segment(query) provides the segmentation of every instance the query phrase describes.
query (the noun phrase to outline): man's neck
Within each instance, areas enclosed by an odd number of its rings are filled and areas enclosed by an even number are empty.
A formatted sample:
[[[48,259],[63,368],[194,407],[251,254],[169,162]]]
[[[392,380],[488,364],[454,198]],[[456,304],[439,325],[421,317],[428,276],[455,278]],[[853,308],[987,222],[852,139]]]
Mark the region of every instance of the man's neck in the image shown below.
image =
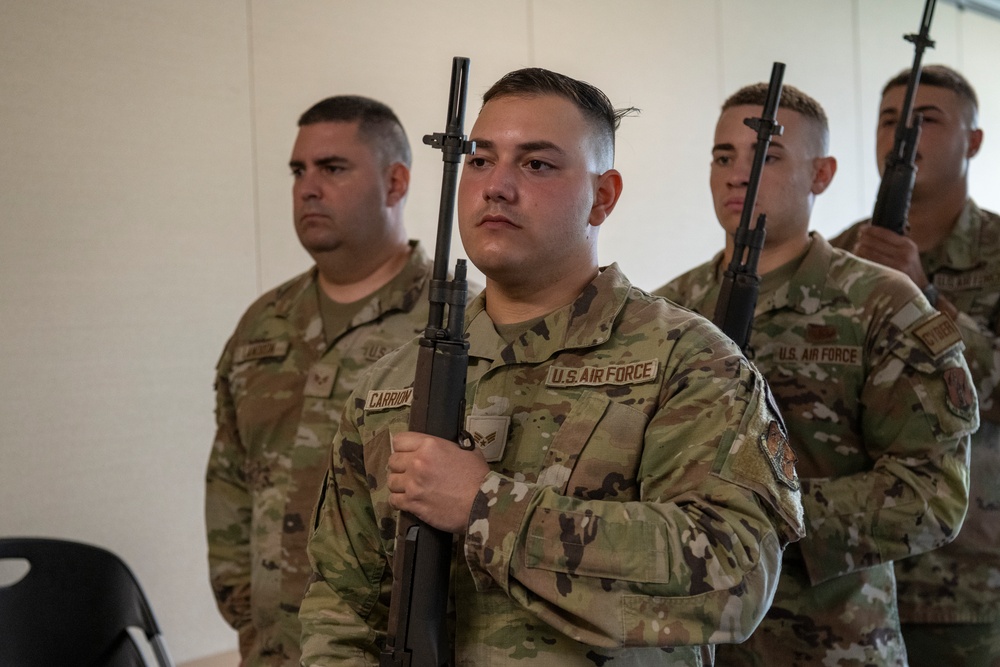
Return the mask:
[[[369,296],[388,283],[400,273],[408,261],[412,250],[409,244],[395,245],[387,255],[382,255],[379,263],[367,266],[361,262],[359,257],[347,258],[335,257],[325,254],[314,257],[318,268],[319,284],[325,294],[337,303],[351,303]]]
[[[772,240],[769,244],[765,239],[765,245],[761,252],[757,269],[758,275],[764,275],[775,269],[784,265],[802,255],[809,246],[810,238],[807,232],[781,241]],[[722,268],[727,269],[731,261],[734,251],[734,238],[727,236],[727,244],[724,254]]]
[[[964,208],[968,196],[967,183],[963,182],[955,187],[921,196],[918,190],[914,190],[908,217],[910,229],[908,233],[920,252],[925,252],[938,246],[950,235]]]
[[[546,315],[575,301],[586,287],[599,274],[596,265],[591,275],[580,275],[574,280],[561,281],[539,287],[537,284],[526,285],[502,285],[498,282],[487,278],[485,291],[486,311],[494,323],[502,325],[523,322]]]

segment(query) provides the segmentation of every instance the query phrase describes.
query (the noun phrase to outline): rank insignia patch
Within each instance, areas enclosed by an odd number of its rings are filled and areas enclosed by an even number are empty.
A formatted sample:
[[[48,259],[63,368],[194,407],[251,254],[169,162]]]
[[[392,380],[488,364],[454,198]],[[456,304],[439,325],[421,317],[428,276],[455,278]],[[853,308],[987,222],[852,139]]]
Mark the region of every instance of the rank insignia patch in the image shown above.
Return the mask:
[[[487,462],[493,463],[501,460],[505,450],[508,436],[510,420],[510,416],[469,416],[466,421],[466,429],[471,435],[476,446],[483,454]]]

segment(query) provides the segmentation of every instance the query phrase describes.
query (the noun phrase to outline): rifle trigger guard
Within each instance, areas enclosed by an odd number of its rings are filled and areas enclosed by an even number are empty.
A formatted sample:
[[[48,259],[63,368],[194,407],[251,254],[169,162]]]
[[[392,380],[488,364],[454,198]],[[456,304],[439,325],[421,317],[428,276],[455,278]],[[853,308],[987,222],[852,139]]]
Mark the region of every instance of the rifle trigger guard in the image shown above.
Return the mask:
[[[476,445],[472,436],[467,430],[462,430],[459,435],[458,442],[458,446],[463,450],[468,451],[472,451],[476,449]]]

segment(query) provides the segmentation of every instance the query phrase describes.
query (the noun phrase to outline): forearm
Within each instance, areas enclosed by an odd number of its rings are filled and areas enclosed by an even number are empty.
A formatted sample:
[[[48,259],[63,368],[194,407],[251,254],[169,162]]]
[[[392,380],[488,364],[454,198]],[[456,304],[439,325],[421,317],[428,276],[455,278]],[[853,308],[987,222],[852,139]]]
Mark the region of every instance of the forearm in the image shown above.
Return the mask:
[[[771,600],[780,556],[779,539],[766,515],[749,492],[716,479],[708,483],[704,493],[670,500],[641,502],[594,501],[562,496],[546,486],[525,485],[491,472],[476,502],[470,520],[466,550],[470,568],[480,590],[495,582],[513,599],[565,634],[594,646],[663,646],[742,641],[756,626]]]
[[[250,497],[233,485],[218,478],[209,477],[206,492],[206,520],[209,570],[212,587],[220,613],[233,628],[238,629],[250,623],[251,552],[249,535],[250,527]]]
[[[217,430],[206,469],[205,513],[210,579],[220,613],[234,629],[241,630],[251,624],[251,561],[250,537],[252,525],[252,500],[245,476],[245,450],[239,438],[235,423],[235,409],[225,381],[220,377],[217,381]]]
[[[886,456],[879,460],[872,471],[830,479],[808,479],[802,481],[802,496],[807,525],[807,535],[799,543],[811,580],[815,584],[875,565],[922,553],[944,545],[954,539],[963,521],[968,502],[967,436],[932,460]]]
[[[335,454],[335,469],[329,474],[316,513],[315,522],[308,546],[308,552],[313,574],[300,608],[299,619],[302,626],[303,663],[310,665],[377,665],[379,651],[384,639],[392,581],[387,555],[383,550],[378,528],[371,514],[371,501],[363,468],[356,470],[353,464],[363,466],[360,460],[347,461]],[[333,447],[338,453],[344,445],[340,439]]]

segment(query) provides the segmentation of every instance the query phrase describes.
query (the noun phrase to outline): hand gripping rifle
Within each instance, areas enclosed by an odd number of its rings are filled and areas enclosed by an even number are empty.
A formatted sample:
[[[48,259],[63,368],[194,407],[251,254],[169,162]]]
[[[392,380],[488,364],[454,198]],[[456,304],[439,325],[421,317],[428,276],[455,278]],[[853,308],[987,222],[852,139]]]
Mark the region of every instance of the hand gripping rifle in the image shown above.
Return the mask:
[[[904,235],[916,172],[915,157],[923,115],[911,113],[921,73],[921,63],[923,52],[927,47],[933,48],[934,42],[928,36],[936,0],[926,0],[919,33],[904,36],[905,40],[913,43],[915,50],[914,62],[910,72],[901,115],[897,120],[893,149],[885,160],[884,170],[872,217],[872,225],[890,229]]]
[[[462,436],[469,345],[464,341],[464,320],[467,289],[465,260],[458,259],[453,280],[447,279],[452,223],[460,162],[464,154],[474,152],[474,142],[467,141],[463,131],[469,63],[468,58],[454,57],[446,131],[424,136],[424,143],[443,151],[444,166],[433,272],[429,293],[430,309],[428,325],[420,341],[409,424],[409,429],[457,442]],[[452,554],[452,534],[429,526],[411,514],[403,512],[398,518],[393,567],[393,579],[386,644],[380,656],[380,667],[439,667],[453,662],[445,625]],[[444,312],[447,304],[447,321],[445,325]]]
[[[764,244],[766,214],[761,214],[757,219],[756,226],[751,231],[750,223],[758,194],[760,179],[772,135],[781,135],[783,127],[776,122],[776,114],[780,101],[785,64],[774,62],[762,118],[746,118],[743,123],[757,132],[757,141],[739,226],[735,235],[733,256],[724,274],[713,322],[743,350],[747,350],[759,289],[760,278],[757,274],[758,260]]]

